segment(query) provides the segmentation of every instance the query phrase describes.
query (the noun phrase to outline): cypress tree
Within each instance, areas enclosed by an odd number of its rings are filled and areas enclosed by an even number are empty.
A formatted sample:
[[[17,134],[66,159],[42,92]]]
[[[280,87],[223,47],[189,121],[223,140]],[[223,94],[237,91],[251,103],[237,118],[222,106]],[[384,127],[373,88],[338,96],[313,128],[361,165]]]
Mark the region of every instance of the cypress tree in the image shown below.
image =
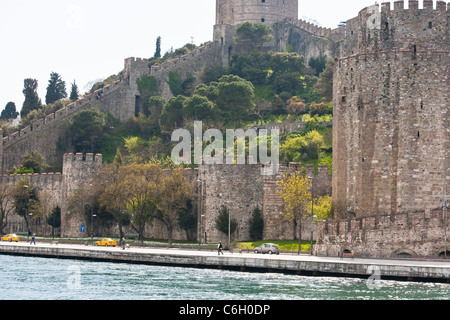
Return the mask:
[[[46,98],[46,105],[51,104],[59,100],[67,97],[66,86],[65,82],[63,81],[62,81],[61,77],[58,73],[52,72],[50,76],[49,85],[48,83]]]

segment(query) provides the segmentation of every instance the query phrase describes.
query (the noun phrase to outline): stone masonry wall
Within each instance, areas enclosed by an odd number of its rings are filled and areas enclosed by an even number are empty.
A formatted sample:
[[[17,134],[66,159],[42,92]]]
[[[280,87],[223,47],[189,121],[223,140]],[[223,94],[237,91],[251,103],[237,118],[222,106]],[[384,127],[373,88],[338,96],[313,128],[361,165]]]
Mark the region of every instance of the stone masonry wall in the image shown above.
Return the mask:
[[[442,2],[438,2],[437,11],[429,7],[429,2],[425,1],[425,9],[417,9],[415,1],[410,1],[410,9],[405,10],[402,2],[395,2],[394,11],[389,11],[385,4],[379,12],[378,6],[368,7],[360,12],[357,36],[359,46],[355,54],[339,59],[336,63],[334,79],[333,160],[333,200],[346,203],[349,211],[359,216],[379,214],[392,214],[400,211],[431,210],[437,207],[450,181],[449,167],[450,159],[449,126],[449,75],[450,57],[448,14]]]
[[[445,226],[445,217],[442,210],[436,209],[429,212],[421,211],[383,215],[368,216],[344,221],[325,221],[319,222],[318,231],[318,241],[315,247],[315,253],[324,256],[339,256],[344,250],[353,254],[357,257],[393,258],[403,254],[414,256],[436,256],[442,254],[445,250],[444,234]],[[450,231],[447,224],[447,233]]]

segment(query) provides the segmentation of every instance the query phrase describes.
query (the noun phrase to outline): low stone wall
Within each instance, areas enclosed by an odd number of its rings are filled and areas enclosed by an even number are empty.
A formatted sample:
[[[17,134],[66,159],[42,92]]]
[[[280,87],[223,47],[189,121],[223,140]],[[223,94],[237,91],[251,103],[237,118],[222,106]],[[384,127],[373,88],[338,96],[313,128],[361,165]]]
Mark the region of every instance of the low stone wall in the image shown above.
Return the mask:
[[[334,221],[323,221],[318,224],[318,241],[315,248],[316,254],[326,256],[339,256],[344,250],[358,257],[375,257],[380,258],[395,257],[400,255],[421,256],[437,256],[445,252],[445,243],[444,239],[445,227],[445,216],[440,208],[429,212],[422,211],[365,217],[350,220]],[[447,224],[447,235],[450,231]]]

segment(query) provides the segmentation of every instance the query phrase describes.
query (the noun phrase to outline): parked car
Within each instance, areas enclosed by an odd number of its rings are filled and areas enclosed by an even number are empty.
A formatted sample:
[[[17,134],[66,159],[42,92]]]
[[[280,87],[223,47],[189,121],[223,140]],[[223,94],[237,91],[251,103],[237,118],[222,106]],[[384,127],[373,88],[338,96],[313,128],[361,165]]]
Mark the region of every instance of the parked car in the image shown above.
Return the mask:
[[[19,242],[20,238],[15,234],[9,234],[4,236],[0,239],[3,241],[15,242]]]
[[[278,246],[278,245],[271,243],[265,243],[260,246],[255,248],[254,251],[257,255],[258,253],[267,254],[274,254],[274,253],[278,255],[280,253],[280,249]]]
[[[98,246],[111,246],[115,247],[117,246],[117,242],[115,240],[108,238],[104,238],[100,240],[95,242],[95,245]]]

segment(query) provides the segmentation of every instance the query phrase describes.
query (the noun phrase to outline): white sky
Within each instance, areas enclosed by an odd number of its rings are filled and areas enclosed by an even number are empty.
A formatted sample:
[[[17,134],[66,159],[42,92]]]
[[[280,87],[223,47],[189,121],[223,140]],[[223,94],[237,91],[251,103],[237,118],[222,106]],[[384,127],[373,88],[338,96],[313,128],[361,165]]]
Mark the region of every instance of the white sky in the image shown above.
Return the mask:
[[[24,99],[22,92],[24,78],[37,79],[39,84],[38,94],[44,104],[46,89],[51,72],[58,72],[66,83],[68,94],[70,94],[70,84],[75,79],[82,94],[89,90],[87,84],[120,72],[124,66],[124,59],[128,57],[137,57],[148,58],[154,55],[156,38],[162,36],[162,54],[172,47],[176,49],[193,40],[197,45],[212,39],[215,20],[215,0],[89,0],[18,0],[12,1],[0,0],[0,110],[4,109],[9,100],[15,102],[17,111],[21,110]],[[375,3],[375,0],[299,0],[299,18],[305,17],[318,21],[322,26],[334,28],[340,22],[355,17],[361,9]]]

